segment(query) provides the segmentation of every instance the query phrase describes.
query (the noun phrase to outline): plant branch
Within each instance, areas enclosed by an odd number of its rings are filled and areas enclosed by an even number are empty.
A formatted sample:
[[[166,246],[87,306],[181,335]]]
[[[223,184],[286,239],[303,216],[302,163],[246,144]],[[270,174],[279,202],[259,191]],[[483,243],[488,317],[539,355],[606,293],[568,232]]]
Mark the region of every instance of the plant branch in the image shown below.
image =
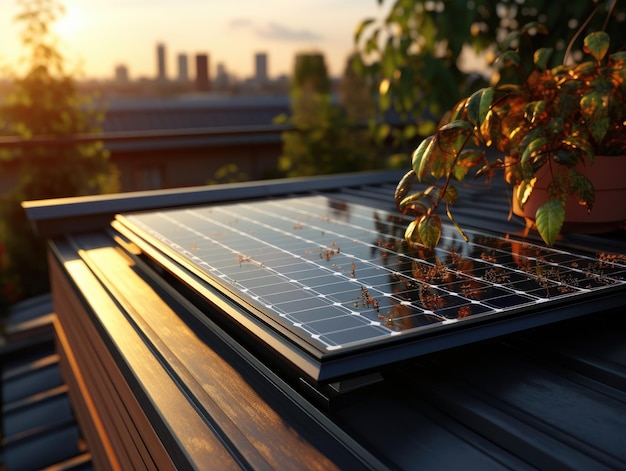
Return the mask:
[[[569,42],[563,58],[563,65],[566,64],[574,44],[578,38],[593,18],[597,13],[600,7],[600,4],[597,4],[593,11],[578,29],[574,35]],[[611,7],[612,12],[616,0],[613,0],[613,3]],[[610,17],[610,13],[606,18]],[[604,27],[606,29],[606,23]]]
[[[610,19],[616,6],[617,2],[617,0],[613,0],[610,5],[608,11],[607,16],[603,25],[603,31],[607,31],[606,30],[608,26],[609,19]]]

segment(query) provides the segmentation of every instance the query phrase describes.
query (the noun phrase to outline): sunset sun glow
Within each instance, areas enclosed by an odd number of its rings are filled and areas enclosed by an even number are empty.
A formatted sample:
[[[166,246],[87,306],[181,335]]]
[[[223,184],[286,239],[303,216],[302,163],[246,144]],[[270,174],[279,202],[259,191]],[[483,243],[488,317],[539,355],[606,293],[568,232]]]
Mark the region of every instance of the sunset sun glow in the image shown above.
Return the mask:
[[[67,10],[56,22],[53,26],[53,30],[60,38],[63,41],[71,42],[80,40],[80,35],[89,21],[89,15],[83,11],[80,7],[73,7]]]

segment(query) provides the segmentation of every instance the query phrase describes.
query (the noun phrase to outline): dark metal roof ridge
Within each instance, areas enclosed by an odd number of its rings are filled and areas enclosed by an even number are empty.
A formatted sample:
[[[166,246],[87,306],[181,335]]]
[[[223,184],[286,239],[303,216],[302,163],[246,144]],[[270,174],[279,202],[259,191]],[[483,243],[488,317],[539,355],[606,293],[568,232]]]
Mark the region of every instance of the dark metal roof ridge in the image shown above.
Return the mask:
[[[111,217],[119,213],[154,209],[186,206],[231,200],[270,197],[304,192],[329,190],[349,186],[369,185],[396,181],[404,173],[396,170],[384,171],[340,174],[306,177],[265,180],[239,183],[158,190],[29,201],[22,202],[22,206],[40,236],[49,237],[68,233],[77,230],[90,230],[108,223]]]
[[[295,129],[290,125],[254,125],[193,128],[189,129],[168,129],[133,131],[121,131],[92,134],[78,134],[60,137],[46,135],[38,136],[28,139],[16,136],[0,136],[0,146],[5,147],[17,147],[21,148],[30,146],[55,145],[73,145],[98,141],[109,143],[124,143],[142,141],[168,140],[175,138],[239,137],[253,135],[274,134]]]

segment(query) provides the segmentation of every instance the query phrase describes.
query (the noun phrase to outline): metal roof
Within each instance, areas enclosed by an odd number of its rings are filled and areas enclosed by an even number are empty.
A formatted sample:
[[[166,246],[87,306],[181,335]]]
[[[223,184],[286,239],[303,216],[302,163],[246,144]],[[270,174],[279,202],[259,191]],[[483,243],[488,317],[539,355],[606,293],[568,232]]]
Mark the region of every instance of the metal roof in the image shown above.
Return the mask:
[[[193,99],[171,98],[167,99],[131,100],[114,100],[108,103],[106,114],[102,127],[105,133],[150,131],[179,130],[215,128],[226,128],[236,126],[249,126],[272,125],[274,118],[281,114],[288,114],[290,110],[289,97],[262,97],[234,97],[226,99],[215,98],[209,99],[197,98]]]
[[[44,235],[52,238],[57,259],[80,263],[112,302],[106,317],[95,308],[83,322],[96,323],[101,335],[119,336],[110,321],[140,343],[106,343],[149,417],[155,418],[154,427],[173,460],[183,466],[199,465],[195,439],[217,439],[216,457],[231,456],[233,465],[245,468],[315,467],[319,463],[346,469],[617,469],[626,468],[626,322],[620,309],[609,308],[596,315],[582,317],[441,351],[385,367],[379,371],[383,379],[359,388],[345,382],[345,393],[334,395],[288,377],[218,323],[202,318],[175,279],[147,269],[109,222],[117,212],[309,193],[341,195],[346,200],[387,208],[392,206],[397,173],[380,173],[258,183],[31,203],[24,205],[30,218]],[[506,234],[523,232],[523,224],[507,220],[506,188],[495,184],[490,192],[465,187],[456,208],[456,220],[462,225],[476,225]],[[558,243],[626,254],[624,232],[600,235],[567,235]],[[148,293],[163,308],[143,312],[144,306],[132,302],[135,297]],[[153,388],[171,387],[178,406],[173,410]],[[181,410],[188,410],[190,426],[177,431],[173,424]],[[150,369],[145,355],[154,355],[168,372],[164,374]],[[301,461],[292,455],[295,444],[316,452]],[[121,251],[129,251],[125,258],[111,259]],[[144,287],[132,287],[133,278]],[[129,283],[119,283],[122,274]],[[267,418],[273,417],[269,432]]]
[[[44,295],[12,305],[5,323],[6,342],[0,349],[2,384],[2,451],[0,455],[0,467],[9,470],[37,470],[53,466],[57,469],[74,470],[91,470],[90,455],[75,419],[68,393],[68,388],[61,376],[58,357],[53,340],[53,325],[54,315],[50,295]]]

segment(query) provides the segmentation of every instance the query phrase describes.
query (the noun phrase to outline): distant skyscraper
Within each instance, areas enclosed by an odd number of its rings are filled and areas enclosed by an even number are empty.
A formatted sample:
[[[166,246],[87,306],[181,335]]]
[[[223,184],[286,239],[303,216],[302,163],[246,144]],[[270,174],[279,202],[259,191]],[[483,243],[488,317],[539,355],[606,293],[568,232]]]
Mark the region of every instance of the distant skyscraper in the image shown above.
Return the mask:
[[[268,80],[267,57],[267,53],[257,53],[255,56],[255,80],[260,83],[264,83]]]
[[[157,79],[164,82],[167,78],[166,71],[166,57],[165,45],[160,42],[157,46]]]
[[[182,82],[186,82],[189,80],[187,54],[178,54],[178,80]]]
[[[215,88],[222,89],[226,88],[229,83],[229,76],[225,66],[223,63],[218,63],[216,67],[216,74],[215,78],[214,83]]]
[[[209,58],[207,54],[196,54],[196,87],[198,91],[208,91],[210,87],[209,70]]]
[[[128,68],[125,65],[121,64],[116,66],[115,71],[115,81],[119,83],[124,83],[128,82],[129,78]]]

